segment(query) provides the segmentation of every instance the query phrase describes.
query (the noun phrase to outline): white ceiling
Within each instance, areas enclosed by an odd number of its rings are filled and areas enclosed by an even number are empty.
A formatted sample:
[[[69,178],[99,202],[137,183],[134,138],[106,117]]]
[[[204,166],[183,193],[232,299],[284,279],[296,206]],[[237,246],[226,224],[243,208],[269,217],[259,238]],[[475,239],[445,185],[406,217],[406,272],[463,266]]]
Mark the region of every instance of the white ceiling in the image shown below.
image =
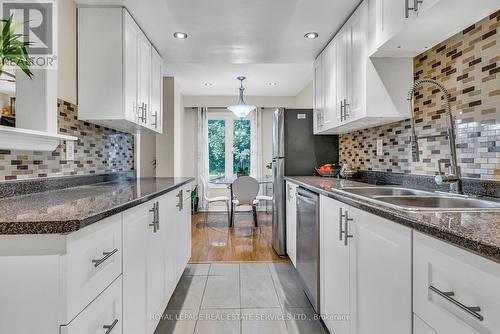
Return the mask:
[[[188,95],[232,95],[237,93],[238,83],[235,77],[241,74],[249,77],[245,83],[247,94],[269,96],[281,95],[288,96],[296,95],[312,78],[312,61],[356,7],[361,0],[160,0],[75,0],[80,4],[117,4],[126,6],[165,59],[165,74],[175,76],[179,81],[182,93]],[[172,38],[175,31],[187,32],[189,36],[185,41]],[[319,38],[312,40],[304,39],[304,34],[311,31],[319,32]],[[278,86],[270,87],[268,82],[276,82]],[[204,86],[205,81],[214,85],[210,87]]]

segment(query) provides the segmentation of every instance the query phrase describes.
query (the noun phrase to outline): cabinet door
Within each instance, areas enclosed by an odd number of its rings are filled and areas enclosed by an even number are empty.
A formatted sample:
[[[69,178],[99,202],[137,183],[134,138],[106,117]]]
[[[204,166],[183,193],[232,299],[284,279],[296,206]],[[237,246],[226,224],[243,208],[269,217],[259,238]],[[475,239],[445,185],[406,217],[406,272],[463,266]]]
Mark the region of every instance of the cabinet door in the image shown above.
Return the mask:
[[[296,267],[296,207],[296,193],[297,185],[294,184],[287,181],[286,184],[286,241],[287,253],[293,265]]]
[[[336,62],[337,54],[336,55],[337,47],[337,41],[333,40],[324,50],[323,54],[322,65],[324,90],[324,112],[323,123],[324,129],[330,129],[338,125],[336,114],[337,96],[337,84],[336,80],[337,74]]]
[[[165,248],[164,266],[165,274],[165,288],[166,300],[169,300],[174,290],[177,283],[177,261],[176,257],[178,238],[176,226],[177,217],[176,210],[176,192],[171,192],[159,198],[159,209],[160,227],[165,226],[164,231],[162,235]]]
[[[347,101],[348,73],[348,45],[350,45],[350,36],[348,27],[345,25],[337,35],[335,39],[336,43],[336,57],[335,61],[336,83],[336,106],[335,106],[337,122],[339,124],[346,121],[346,118],[342,119],[342,115],[346,116],[345,115],[344,110],[342,106]]]
[[[149,126],[154,130],[161,133],[162,132],[163,110],[162,98],[163,96],[163,61],[161,57],[156,50],[152,47],[151,58],[151,84],[150,99],[151,107],[149,110]]]
[[[354,229],[353,234],[355,238],[356,256],[356,267],[357,329],[359,333],[382,334],[390,333],[407,334],[412,333],[412,234],[411,229],[358,209],[350,208],[349,212],[353,219],[350,224]]]
[[[330,332],[338,334],[346,334],[351,333],[351,323],[349,320],[351,317],[350,278],[350,246],[345,246],[344,241],[340,240],[341,219],[340,215],[345,212],[345,204],[324,196],[320,196],[320,203],[320,304],[321,312],[324,321]]]
[[[376,48],[381,47],[402,29],[407,22],[416,16],[416,12],[412,10],[408,11],[408,18],[405,17],[405,9],[407,4],[411,7],[414,1],[412,0],[377,0],[376,13]]]
[[[348,26],[347,32],[348,52],[347,63],[348,61],[348,79],[349,83],[347,95],[347,102],[346,109],[349,116],[348,120],[354,120],[366,116],[365,98],[366,86],[366,63],[368,60],[367,52],[368,42],[368,9],[367,2],[363,2],[349,20],[347,24]]]
[[[138,122],[138,84],[139,62],[139,41],[140,29],[127,11],[123,9],[124,31],[124,53],[123,51],[124,65],[123,71],[124,79],[124,95],[125,116],[127,120],[136,123]]]
[[[147,278],[146,274],[147,270],[147,264],[146,260],[148,252],[149,225],[150,221],[149,204],[145,204],[126,211],[123,215],[123,324],[123,334],[143,334],[147,333],[147,321],[146,317],[147,301]]]
[[[324,106],[323,101],[323,80],[322,59],[322,55],[319,55],[314,63],[314,78],[313,82],[314,100],[314,120],[313,120],[315,132],[321,131],[323,127],[323,117],[324,109],[323,111]]]
[[[166,295],[166,277],[165,262],[164,257],[166,256],[164,240],[164,234],[167,233],[164,221],[158,219],[158,228],[150,227],[148,231],[147,252],[147,309],[148,333],[153,333],[158,323],[159,316],[163,314],[163,308]],[[153,200],[147,204],[149,207],[149,223],[153,225],[156,219],[155,214],[155,206],[160,204],[158,200]]]
[[[149,125],[149,117],[151,108],[150,101],[151,70],[151,51],[152,47],[149,41],[143,33],[141,32],[139,36],[139,69],[138,78],[139,88],[138,98],[140,119],[139,120],[142,125]]]

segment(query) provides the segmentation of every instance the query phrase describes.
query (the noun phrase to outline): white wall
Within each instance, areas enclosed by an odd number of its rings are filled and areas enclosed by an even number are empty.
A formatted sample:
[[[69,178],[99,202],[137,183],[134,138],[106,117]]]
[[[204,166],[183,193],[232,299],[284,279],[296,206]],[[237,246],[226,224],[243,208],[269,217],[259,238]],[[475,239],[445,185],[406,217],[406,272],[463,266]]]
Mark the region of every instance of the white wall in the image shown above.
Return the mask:
[[[76,47],[77,34],[76,3],[72,0],[56,0],[58,8],[58,94],[58,98],[74,104],[78,103],[77,102],[77,45]]]
[[[174,166],[175,140],[174,131],[175,127],[174,120],[175,111],[174,109],[175,105],[174,101],[176,97],[180,99],[180,93],[178,92],[178,88],[173,77],[164,77],[163,88],[163,110],[164,114],[163,125],[163,133],[160,135],[156,135],[156,156],[157,162],[156,173],[157,177],[169,177],[174,176],[175,169]]]
[[[313,83],[312,81],[307,85],[300,91],[296,97],[296,105],[295,103],[296,108],[312,108],[313,106],[314,93],[313,90]]]

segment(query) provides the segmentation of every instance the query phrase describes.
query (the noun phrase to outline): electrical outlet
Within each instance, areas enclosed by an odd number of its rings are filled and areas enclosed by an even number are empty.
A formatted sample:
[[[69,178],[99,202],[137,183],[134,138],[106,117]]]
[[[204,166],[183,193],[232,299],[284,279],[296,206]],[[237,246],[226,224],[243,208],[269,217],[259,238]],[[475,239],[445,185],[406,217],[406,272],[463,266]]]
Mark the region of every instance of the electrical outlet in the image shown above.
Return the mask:
[[[377,156],[382,156],[383,154],[383,139],[377,139],[377,145],[376,143],[377,152]]]
[[[73,161],[74,159],[74,141],[66,141],[66,161]]]

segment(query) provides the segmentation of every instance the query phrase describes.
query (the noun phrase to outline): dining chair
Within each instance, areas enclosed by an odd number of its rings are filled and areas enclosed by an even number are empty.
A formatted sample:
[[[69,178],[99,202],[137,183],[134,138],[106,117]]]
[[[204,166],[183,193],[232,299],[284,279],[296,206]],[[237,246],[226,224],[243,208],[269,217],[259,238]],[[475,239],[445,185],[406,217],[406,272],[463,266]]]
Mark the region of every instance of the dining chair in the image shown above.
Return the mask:
[[[257,209],[256,205],[260,202],[257,199],[257,195],[259,191],[259,185],[258,181],[254,178],[249,176],[241,176],[236,179],[232,184],[233,199],[232,200],[232,214],[230,226],[232,226],[234,221],[234,217],[236,208],[242,206],[252,206],[253,216],[255,226],[258,226],[257,219]]]
[[[202,184],[203,196],[204,200],[206,204],[204,209],[205,211],[205,218],[204,223],[206,227],[207,225],[208,215],[211,202],[212,203],[221,202],[225,202],[228,215],[228,221],[230,225],[230,220],[231,218],[229,212],[230,198],[226,196],[224,196],[208,197],[208,186],[205,177],[202,175],[200,175],[200,179]]]

